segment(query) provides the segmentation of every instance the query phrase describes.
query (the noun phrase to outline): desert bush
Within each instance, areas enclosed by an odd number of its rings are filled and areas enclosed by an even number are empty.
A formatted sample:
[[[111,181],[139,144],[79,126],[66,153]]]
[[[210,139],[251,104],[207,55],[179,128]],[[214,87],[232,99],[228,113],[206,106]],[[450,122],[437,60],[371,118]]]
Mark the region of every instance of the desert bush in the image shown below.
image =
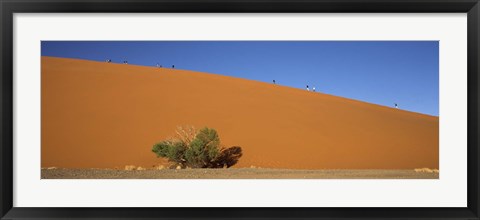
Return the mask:
[[[172,167],[191,168],[215,168],[230,167],[236,164],[242,155],[241,148],[237,146],[229,148],[225,148],[221,147],[219,136],[215,129],[208,128],[206,127],[198,131],[192,127],[177,127],[176,133],[176,137],[159,142],[153,146],[152,150],[157,156],[166,158],[173,163]]]
[[[158,143],[153,146],[152,151],[157,154],[158,157],[162,157],[167,158],[171,162],[173,162],[183,167],[186,167],[185,153],[187,146],[184,142],[175,140],[166,140]]]
[[[228,167],[226,168],[228,168],[236,164],[241,156],[242,156],[242,152],[241,147],[238,146],[234,146],[229,148],[223,149],[222,150],[215,160],[211,163],[212,168]]]
[[[198,132],[196,136],[191,142],[189,146],[185,152],[185,158],[189,167],[196,168],[201,168],[208,167],[210,163],[214,161],[219,154],[220,150],[220,140],[217,133],[214,129],[207,128],[203,128]]]

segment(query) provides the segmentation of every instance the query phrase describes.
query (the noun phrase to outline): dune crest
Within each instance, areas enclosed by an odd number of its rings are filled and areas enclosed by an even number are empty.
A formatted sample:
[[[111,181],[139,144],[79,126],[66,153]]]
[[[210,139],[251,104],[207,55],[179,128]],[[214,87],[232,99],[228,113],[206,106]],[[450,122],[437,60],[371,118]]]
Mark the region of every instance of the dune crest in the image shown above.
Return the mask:
[[[192,125],[198,128],[208,126],[217,130],[224,146],[241,146],[244,154],[235,167],[251,167],[305,169],[414,169],[423,166],[438,170],[439,144],[439,118],[329,95],[244,79],[184,70],[118,64],[62,58],[42,57],[41,66],[42,130],[41,139],[42,167],[83,168],[111,168],[129,165],[152,167],[164,161],[151,152],[153,144],[172,136],[177,126]]]

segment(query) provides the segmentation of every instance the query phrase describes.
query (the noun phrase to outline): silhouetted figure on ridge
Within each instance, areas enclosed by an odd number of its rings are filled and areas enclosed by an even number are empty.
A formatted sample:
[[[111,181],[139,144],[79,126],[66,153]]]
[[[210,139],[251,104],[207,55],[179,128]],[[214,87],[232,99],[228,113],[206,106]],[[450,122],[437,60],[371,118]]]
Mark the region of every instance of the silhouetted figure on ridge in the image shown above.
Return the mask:
[[[309,91],[310,91],[309,87],[310,86],[306,85],[306,90]]]
[[[172,65],[172,69],[175,69],[175,65]]]
[[[398,109],[398,107],[397,103],[394,103],[396,109]]]
[[[277,81],[273,80],[273,84],[276,84],[276,82]]]

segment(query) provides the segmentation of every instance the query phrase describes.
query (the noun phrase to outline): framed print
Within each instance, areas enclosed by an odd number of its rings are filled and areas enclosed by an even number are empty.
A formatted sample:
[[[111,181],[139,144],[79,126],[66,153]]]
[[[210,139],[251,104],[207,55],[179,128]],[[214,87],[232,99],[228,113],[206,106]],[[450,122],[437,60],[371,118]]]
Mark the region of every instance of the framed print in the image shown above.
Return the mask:
[[[347,218],[431,218],[478,219],[478,20],[479,7],[477,0],[459,1],[322,1],[162,1],[5,1],[1,2],[2,20],[1,62],[2,76],[1,219],[97,218],[219,219],[238,218],[254,219]]]

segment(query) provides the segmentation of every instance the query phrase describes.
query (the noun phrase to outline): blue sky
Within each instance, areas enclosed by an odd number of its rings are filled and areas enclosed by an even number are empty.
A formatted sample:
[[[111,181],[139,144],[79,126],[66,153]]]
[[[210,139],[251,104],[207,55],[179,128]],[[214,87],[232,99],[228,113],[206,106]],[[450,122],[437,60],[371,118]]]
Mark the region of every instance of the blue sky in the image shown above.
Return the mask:
[[[178,69],[185,69],[250,79],[270,83],[275,79],[278,84],[303,89],[309,84],[310,89],[315,86],[317,91],[325,93],[392,107],[396,102],[403,109],[430,115],[439,116],[439,41],[43,41],[41,45],[42,56],[50,56],[103,61],[110,58],[115,64],[127,60],[129,64],[149,66],[154,66],[158,63],[166,67],[173,65]]]

